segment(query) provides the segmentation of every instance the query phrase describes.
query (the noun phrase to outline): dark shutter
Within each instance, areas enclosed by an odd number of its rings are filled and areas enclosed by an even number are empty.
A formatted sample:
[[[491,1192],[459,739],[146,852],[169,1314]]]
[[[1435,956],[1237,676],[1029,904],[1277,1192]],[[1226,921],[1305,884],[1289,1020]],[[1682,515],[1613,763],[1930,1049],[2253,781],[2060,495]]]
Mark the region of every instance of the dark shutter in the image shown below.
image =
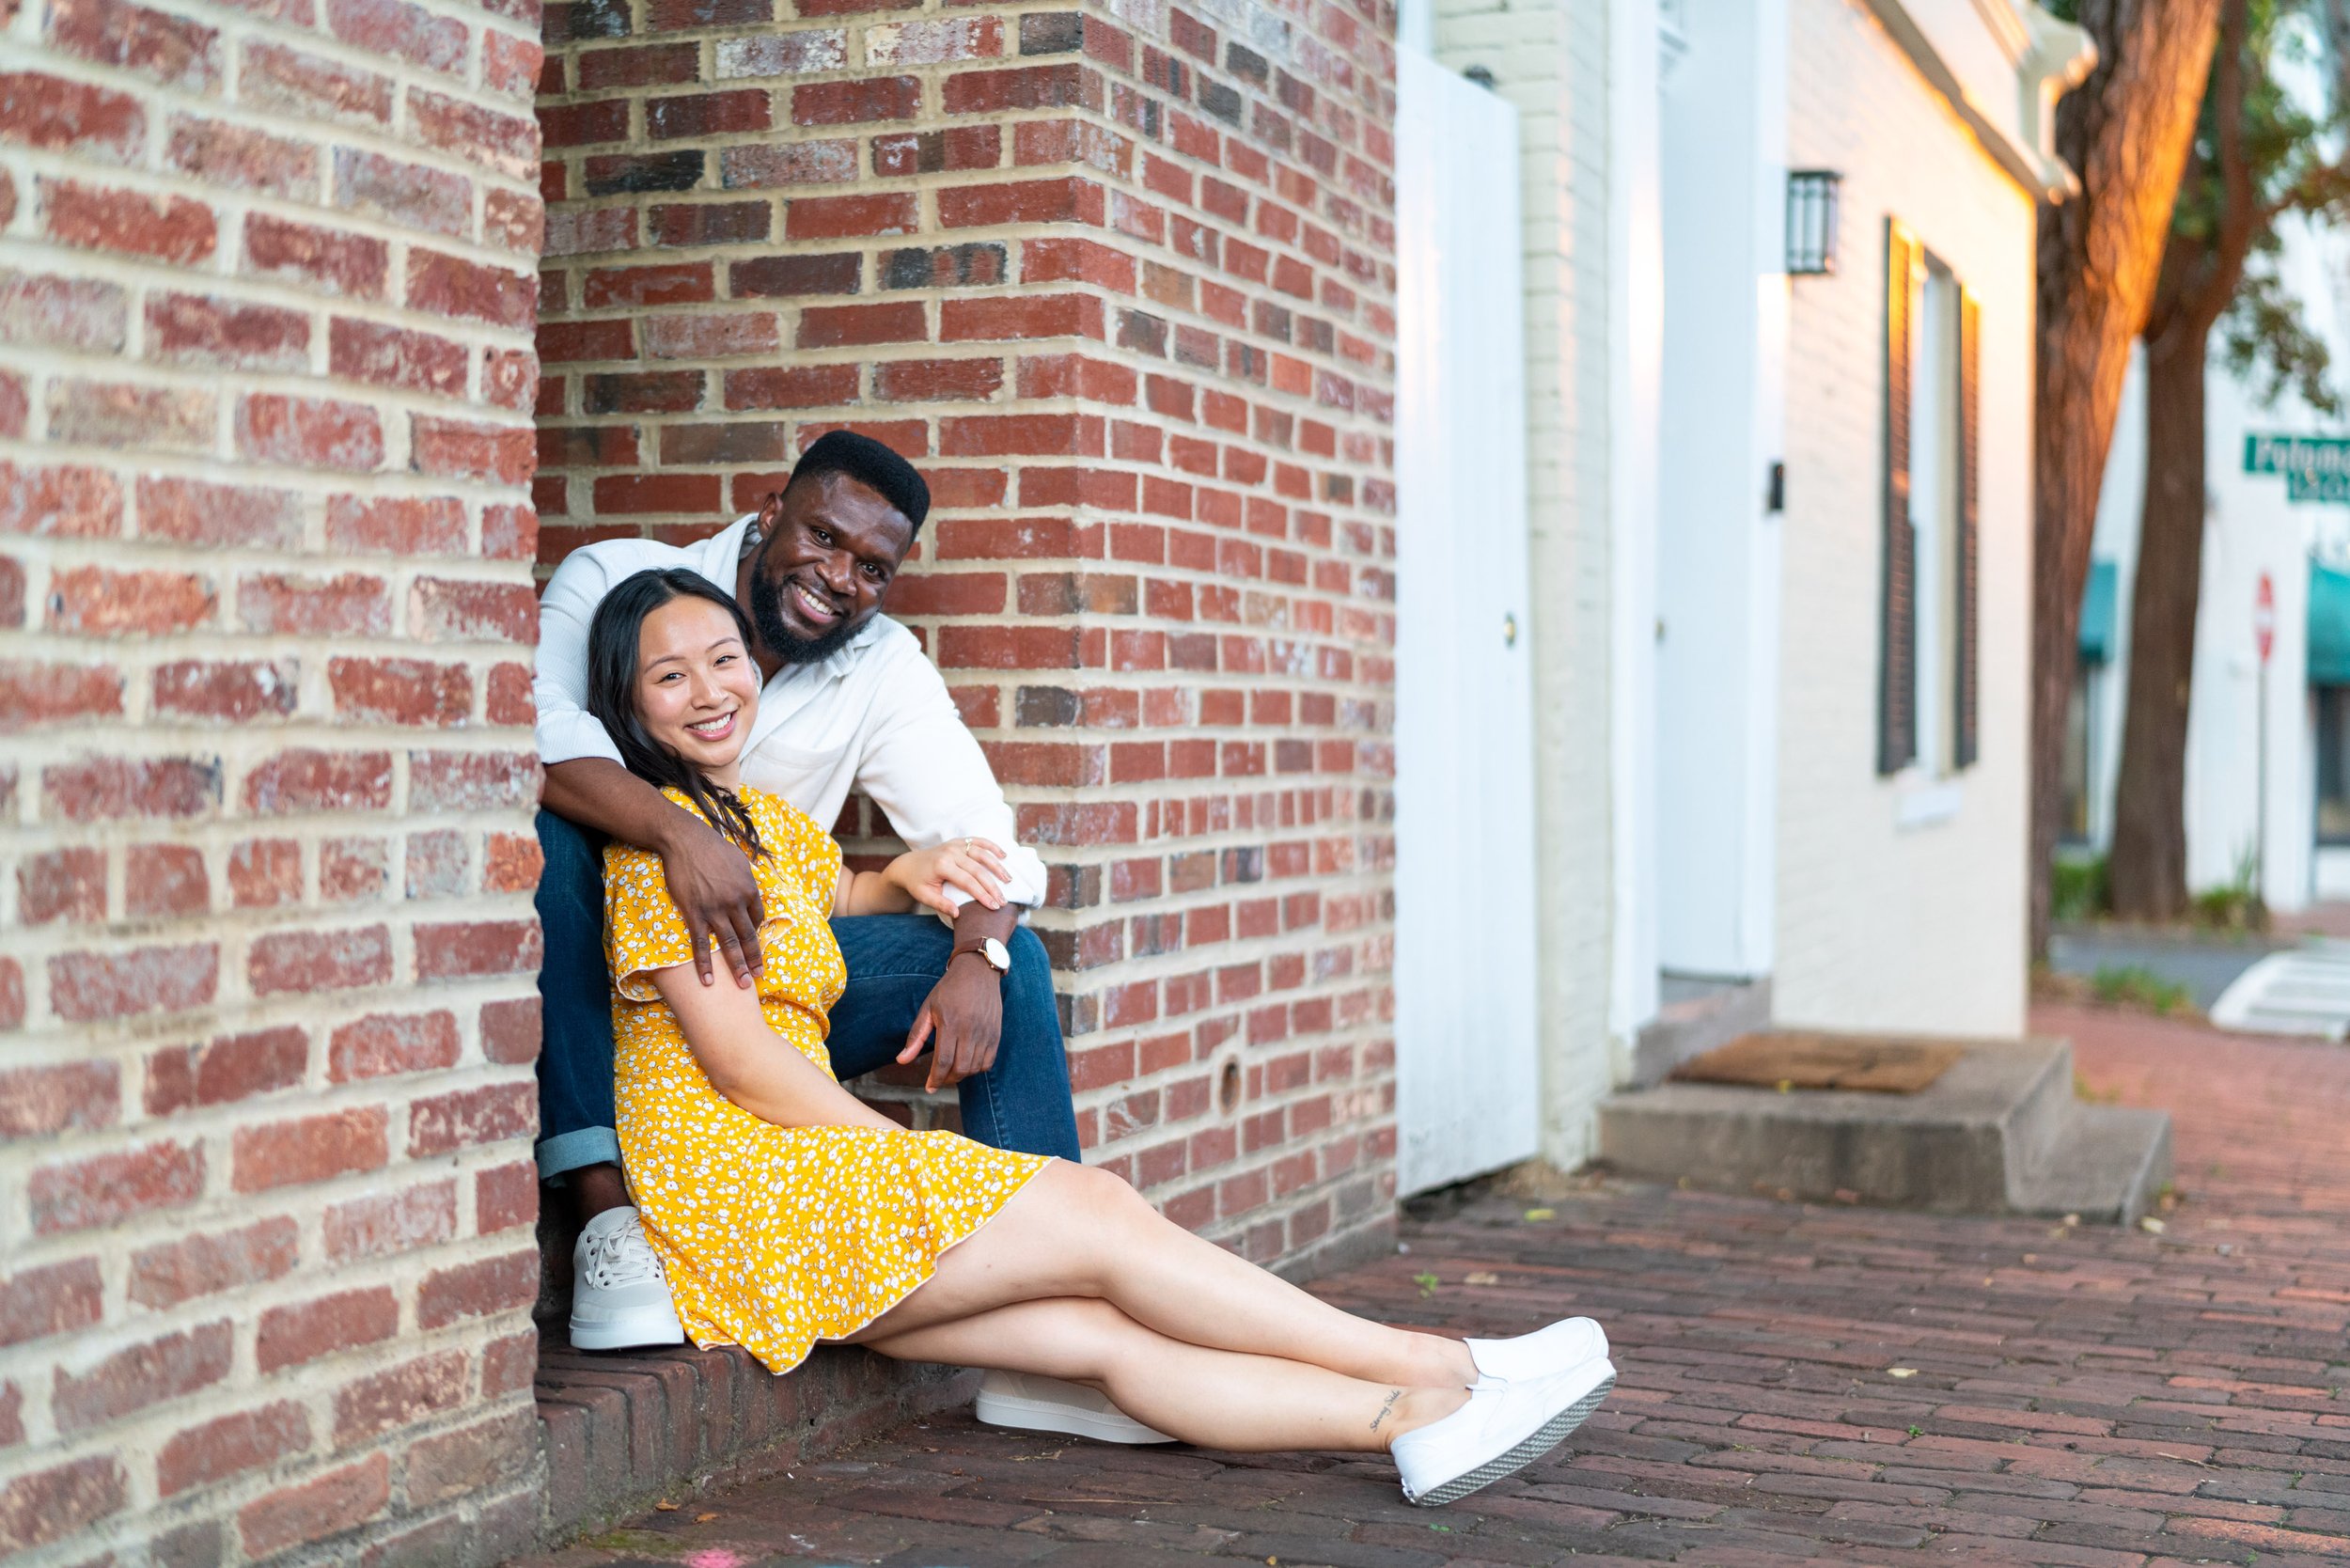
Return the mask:
[[[1888,776],[1912,762],[1917,755],[1915,534],[1910,513],[1910,424],[1913,360],[1912,346],[1919,282],[1920,247],[1915,237],[1897,221],[1888,220],[1887,229],[1885,361],[1885,456],[1878,771]]]
[[[1955,602],[1954,767],[1963,770],[1978,760],[1979,653],[1979,301],[1971,291],[1961,291],[1958,391],[1958,488]]]

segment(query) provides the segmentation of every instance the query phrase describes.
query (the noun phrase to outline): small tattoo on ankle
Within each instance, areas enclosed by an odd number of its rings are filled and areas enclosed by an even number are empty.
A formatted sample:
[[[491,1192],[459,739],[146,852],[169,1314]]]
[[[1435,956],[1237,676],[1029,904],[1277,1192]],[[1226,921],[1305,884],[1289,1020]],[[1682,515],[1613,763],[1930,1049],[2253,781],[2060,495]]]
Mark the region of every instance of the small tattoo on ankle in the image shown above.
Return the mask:
[[[1376,1432],[1391,1412],[1403,1390],[1400,1388],[1390,1390],[1380,1409],[1370,1424],[1370,1430]]]

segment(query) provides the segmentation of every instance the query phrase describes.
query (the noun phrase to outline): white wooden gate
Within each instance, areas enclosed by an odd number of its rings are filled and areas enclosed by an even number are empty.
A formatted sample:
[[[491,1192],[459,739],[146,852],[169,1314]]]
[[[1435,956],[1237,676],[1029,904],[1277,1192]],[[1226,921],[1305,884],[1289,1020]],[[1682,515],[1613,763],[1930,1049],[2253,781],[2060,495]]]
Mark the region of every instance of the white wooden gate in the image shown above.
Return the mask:
[[[1397,218],[1399,255],[1397,819],[1397,1027],[1400,1189],[1408,1194],[1461,1180],[1529,1157],[1537,1151],[1540,1081],[1535,1022],[1535,876],[1518,115],[1507,102],[1407,48],[1399,50]]]

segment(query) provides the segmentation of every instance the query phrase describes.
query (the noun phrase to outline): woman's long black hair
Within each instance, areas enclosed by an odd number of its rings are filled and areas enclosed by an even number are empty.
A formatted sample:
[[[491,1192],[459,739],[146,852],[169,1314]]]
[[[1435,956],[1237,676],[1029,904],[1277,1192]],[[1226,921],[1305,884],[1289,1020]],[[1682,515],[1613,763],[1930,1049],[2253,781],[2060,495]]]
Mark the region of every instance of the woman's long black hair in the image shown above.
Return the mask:
[[[603,723],[629,771],[657,787],[674,787],[688,796],[720,833],[756,856],[766,856],[754,821],[737,794],[711,782],[697,769],[656,742],[644,724],[636,701],[642,624],[651,612],[681,597],[696,597],[724,607],[734,620],[748,658],[753,629],[734,599],[697,572],[682,568],[647,569],[627,578],[606,595],[592,617],[588,638],[588,711]]]

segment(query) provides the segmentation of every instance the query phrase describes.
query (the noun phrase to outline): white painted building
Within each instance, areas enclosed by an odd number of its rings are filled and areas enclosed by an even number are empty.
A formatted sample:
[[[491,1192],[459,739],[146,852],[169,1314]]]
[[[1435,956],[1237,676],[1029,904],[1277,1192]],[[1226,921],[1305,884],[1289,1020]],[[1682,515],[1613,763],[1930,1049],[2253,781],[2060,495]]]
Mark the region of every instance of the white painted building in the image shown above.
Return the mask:
[[[1592,1153],[1597,1103],[1656,1068],[1654,1042],[1712,1006],[1790,1026],[1943,1035],[2017,1035],[2024,1016],[2034,202],[2071,178],[2048,151],[2049,104],[2086,58],[2080,36],[2024,0],[1434,0],[1434,16],[1403,8],[1403,48],[1487,81],[1516,112],[1523,340],[1477,347],[1496,384],[1524,381],[1526,676],[1533,778],[1517,814],[1432,830],[1432,802],[1462,800],[1459,776],[1510,766],[1522,721],[1494,713],[1484,685],[1433,692],[1412,673],[1413,644],[1493,636],[1474,596],[1422,586],[1413,552],[1467,547],[1413,465],[1411,420],[1400,421],[1399,861],[1422,854],[1500,908],[1534,908],[1531,970],[1504,1011],[1480,1003],[1479,1031],[1428,1026],[1470,948],[1503,939],[1436,898],[1412,906],[1413,869],[1399,865],[1399,1098],[1407,1190],[1539,1152],[1570,1166]],[[1434,218],[1422,294],[1405,279],[1399,410],[1449,406],[1430,391],[1437,358],[1414,349],[1413,310],[1464,317],[1477,217]],[[1810,193],[1832,187],[1839,217],[1832,271],[1790,275],[1791,174]],[[1477,548],[1513,560],[1511,519],[1480,522]],[[1448,1145],[1437,1123],[1488,1128],[1472,1148]],[[1399,212],[1438,212],[1413,200],[1408,155],[1399,166]],[[1486,452],[1461,413],[1442,439]],[[1517,1096],[1538,1083],[1539,1115],[1527,1122]],[[1440,373],[1465,373],[1457,343]]]
[[[2346,421],[2317,413],[2289,390],[2271,405],[2229,369],[2216,345],[2207,377],[2206,522],[2189,713],[2185,806],[2190,892],[2256,881],[2272,910],[2295,911],[2319,899],[2350,899],[2350,488],[2318,483],[2311,499],[2295,500],[2287,474],[2247,472],[2248,438],[2317,437],[2316,461],[2342,456]],[[2079,851],[2108,847],[2124,720],[2132,603],[2144,483],[2146,434],[2142,364],[2132,365],[2100,500],[2069,776],[2067,837]],[[2331,348],[2336,390],[2350,395],[2350,238],[2289,222],[2279,263],[2287,288],[2302,302],[2304,325]],[[2270,585],[2272,642],[2267,661],[2261,659],[2254,623],[2262,579]]]
[[[1785,406],[1788,471],[1783,564],[1774,1019],[1784,1025],[2012,1037],[2022,1030],[2026,996],[2031,417],[2035,337],[2035,201],[2072,179],[2048,150],[2053,93],[2087,64],[2081,36],[2029,5],[1790,0],[1789,161],[1842,171],[1843,243],[1851,262],[1833,276],[1791,279]],[[1878,756],[1878,689],[1899,664],[1885,653],[1886,489],[1888,248],[1911,240],[1909,498],[1915,561],[1914,747]]]

